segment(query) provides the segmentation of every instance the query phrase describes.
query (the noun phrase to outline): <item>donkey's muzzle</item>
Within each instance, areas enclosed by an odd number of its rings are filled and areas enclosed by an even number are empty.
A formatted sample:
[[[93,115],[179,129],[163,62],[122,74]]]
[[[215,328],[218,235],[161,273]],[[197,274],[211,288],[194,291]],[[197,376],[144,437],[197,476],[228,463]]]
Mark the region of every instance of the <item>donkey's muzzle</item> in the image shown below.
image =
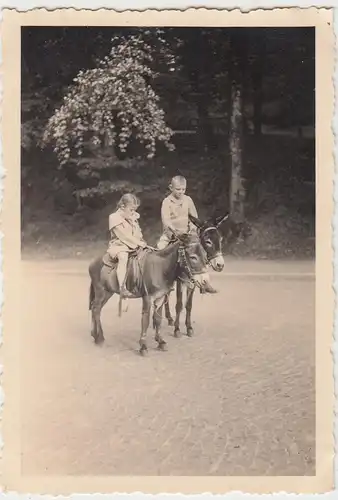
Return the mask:
[[[217,256],[210,260],[210,264],[214,271],[221,272],[224,268],[225,262],[224,264],[224,259],[222,255],[217,255]]]

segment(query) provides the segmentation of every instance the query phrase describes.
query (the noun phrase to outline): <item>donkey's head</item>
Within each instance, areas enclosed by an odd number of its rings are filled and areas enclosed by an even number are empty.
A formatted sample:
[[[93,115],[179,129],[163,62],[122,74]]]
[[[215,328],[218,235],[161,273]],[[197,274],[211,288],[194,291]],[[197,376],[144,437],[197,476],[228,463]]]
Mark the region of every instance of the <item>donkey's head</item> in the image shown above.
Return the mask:
[[[189,214],[190,221],[197,227],[200,241],[207,255],[208,261],[214,270],[218,272],[222,271],[224,267],[224,261],[222,253],[222,236],[217,228],[230,216],[227,213],[226,215],[212,218],[211,220],[203,221]]]
[[[177,235],[176,236],[180,243],[179,250],[179,263],[182,270],[189,280],[193,281],[200,287],[208,281],[210,280],[207,271],[207,261],[203,247],[197,234],[191,233]]]

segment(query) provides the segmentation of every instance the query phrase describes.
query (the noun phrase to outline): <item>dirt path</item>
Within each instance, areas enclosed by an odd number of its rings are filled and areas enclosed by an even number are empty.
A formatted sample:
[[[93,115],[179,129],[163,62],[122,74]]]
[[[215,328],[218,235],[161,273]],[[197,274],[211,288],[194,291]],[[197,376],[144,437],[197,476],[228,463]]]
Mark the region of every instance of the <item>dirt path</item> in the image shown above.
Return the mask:
[[[313,262],[228,262],[226,271],[220,275],[212,274],[214,284],[221,292],[215,296],[196,296],[193,313],[195,337],[173,338],[171,329],[164,323],[164,333],[168,341],[168,353],[155,351],[153,331],[149,330],[149,356],[144,359],[137,355],[141,301],[131,301],[128,314],[117,318],[117,301],[114,297],[104,310],[103,320],[106,342],[101,348],[93,345],[90,335],[90,318],[88,310],[88,279],[85,261],[58,261],[45,265],[40,262],[23,262],[25,302],[22,307],[22,410],[25,417],[22,433],[22,461],[24,474],[197,475],[313,475],[315,468],[314,305],[315,294],[314,266]]]

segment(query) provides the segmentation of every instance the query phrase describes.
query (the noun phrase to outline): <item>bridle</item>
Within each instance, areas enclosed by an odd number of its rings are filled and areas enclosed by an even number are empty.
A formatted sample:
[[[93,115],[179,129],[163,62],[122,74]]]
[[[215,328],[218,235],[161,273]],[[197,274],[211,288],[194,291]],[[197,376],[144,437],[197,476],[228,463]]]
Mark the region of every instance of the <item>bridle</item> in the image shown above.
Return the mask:
[[[187,276],[188,280],[185,280],[181,277],[178,278],[182,281],[187,281],[196,285],[201,288],[201,286],[198,281],[195,280],[194,276],[197,274],[201,274],[201,272],[195,272],[192,270],[187,257],[187,249],[186,245],[182,242],[180,240],[178,251],[178,262],[180,266],[184,272]],[[207,264],[207,259],[205,259],[205,263]],[[187,245],[188,247],[191,245]]]
[[[178,262],[184,272],[187,276],[187,281],[181,277],[178,278],[182,281],[186,281],[196,285],[201,288],[201,285],[194,279],[194,275],[201,273],[193,272],[189,264],[187,256],[187,251],[186,247],[182,241],[180,241],[178,251],[178,255],[179,257]],[[201,228],[197,228],[197,234],[202,248],[205,255],[205,262],[208,266],[212,260],[222,255],[221,251],[216,252],[213,256],[208,256],[208,253],[203,246],[201,242],[201,236],[210,231],[215,231],[219,234],[216,226],[209,226],[204,229]],[[178,239],[176,235],[176,239]]]
[[[199,238],[201,239],[202,235],[205,235],[206,232],[211,231],[216,231],[218,236],[219,234],[217,227],[213,226],[209,226],[204,229],[200,228],[197,229],[197,230]],[[206,254],[207,265],[208,263],[209,265],[212,259],[222,256],[222,252],[220,251],[216,252],[213,256],[208,256],[208,252],[203,248]]]

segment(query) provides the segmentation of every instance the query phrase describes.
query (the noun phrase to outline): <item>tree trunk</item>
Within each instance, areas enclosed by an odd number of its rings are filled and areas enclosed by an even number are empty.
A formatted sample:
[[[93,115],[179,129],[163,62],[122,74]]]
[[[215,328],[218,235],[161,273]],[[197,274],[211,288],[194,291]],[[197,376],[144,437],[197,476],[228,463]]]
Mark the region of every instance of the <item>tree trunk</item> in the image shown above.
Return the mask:
[[[254,79],[254,84],[253,111],[253,118],[254,136],[260,136],[262,131],[262,102],[263,104],[262,95],[262,78],[261,80],[262,73],[256,75],[258,79]]]
[[[253,117],[254,135],[257,136],[261,135],[262,129],[262,116],[263,94],[262,84],[263,82],[263,71],[265,52],[265,38],[261,32],[256,37],[254,45],[256,54],[255,55],[255,59],[253,65],[252,81],[253,83]]]
[[[215,142],[212,125],[209,117],[208,106],[205,100],[204,96],[200,96],[197,102],[197,108],[200,128],[202,135],[205,149],[210,152],[215,146]]]
[[[245,214],[244,213],[245,191],[242,172],[243,164],[242,144],[243,142],[243,110],[242,87],[238,82],[232,82],[232,107],[231,118],[230,141],[230,152],[232,161],[231,168],[230,195],[230,210],[233,220],[237,223],[243,222]]]
[[[230,211],[232,219],[235,224],[240,224],[244,222],[245,218],[245,205],[246,193],[244,185],[243,172],[243,94],[245,71],[247,55],[247,42],[245,34],[238,35],[237,32],[232,38],[232,42],[231,46],[232,52],[232,70],[231,93],[231,110],[230,133],[231,174],[229,200],[230,200]]]

